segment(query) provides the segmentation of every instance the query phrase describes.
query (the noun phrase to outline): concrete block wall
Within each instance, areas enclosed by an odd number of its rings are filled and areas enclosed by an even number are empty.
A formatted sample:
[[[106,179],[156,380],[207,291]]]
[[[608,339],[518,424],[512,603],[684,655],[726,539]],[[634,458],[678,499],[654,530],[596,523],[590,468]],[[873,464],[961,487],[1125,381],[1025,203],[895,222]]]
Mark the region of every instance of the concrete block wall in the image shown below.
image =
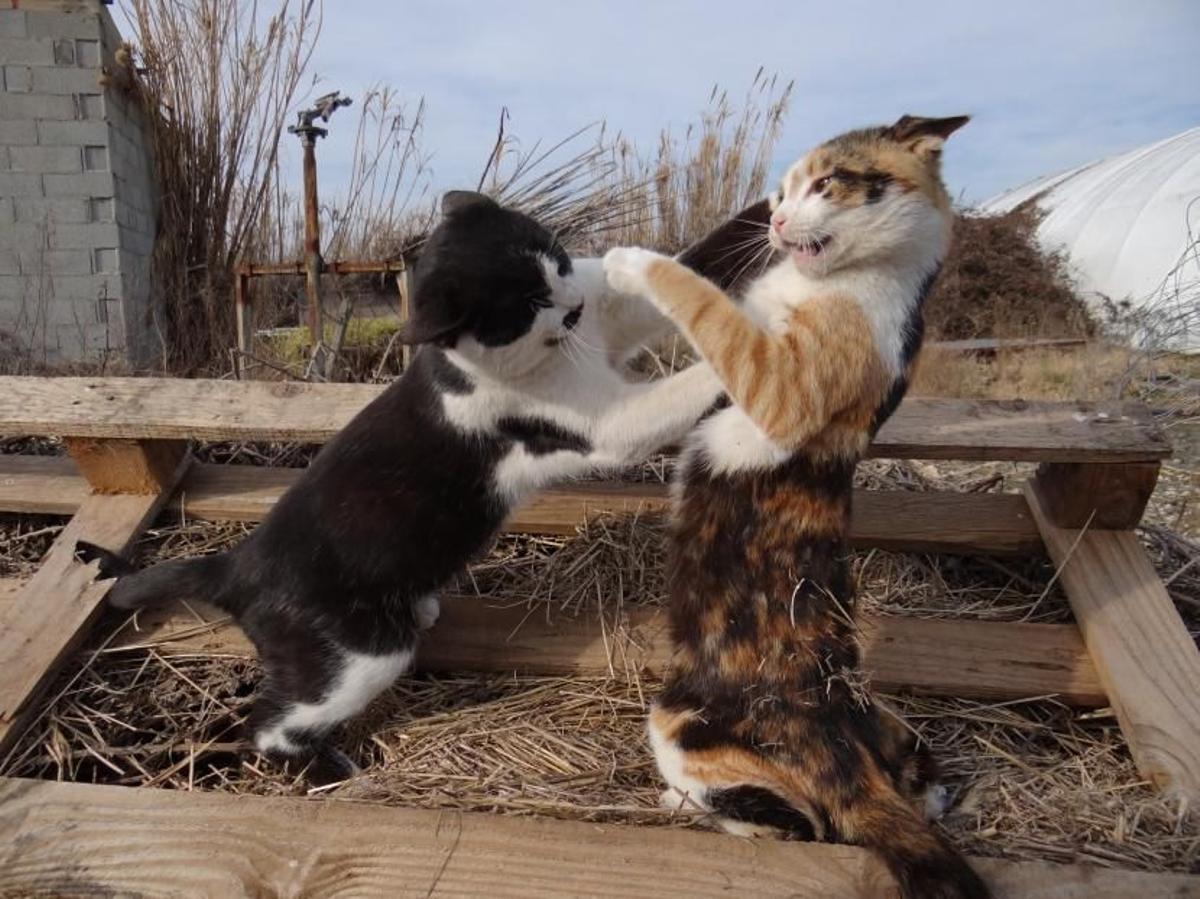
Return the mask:
[[[152,163],[144,113],[117,87],[105,87],[104,70],[112,71],[121,36],[101,0],[0,0],[0,353],[14,345],[40,365],[123,362],[132,370],[152,365],[159,352],[151,297],[150,264],[156,221]]]

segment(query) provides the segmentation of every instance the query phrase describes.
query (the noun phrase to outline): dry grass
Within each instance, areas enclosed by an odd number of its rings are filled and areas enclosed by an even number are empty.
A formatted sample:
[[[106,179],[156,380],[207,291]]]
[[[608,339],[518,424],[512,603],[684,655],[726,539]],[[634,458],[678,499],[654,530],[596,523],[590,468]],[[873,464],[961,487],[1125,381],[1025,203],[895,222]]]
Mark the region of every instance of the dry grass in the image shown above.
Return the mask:
[[[999,216],[961,215],[956,219],[953,244],[925,310],[930,336],[939,339],[963,339],[977,337],[1057,337],[1090,335],[1094,330],[1083,301],[1075,294],[1064,256],[1044,252],[1037,243],[1036,230],[1042,215],[1034,206],[1027,206]]]
[[[525,677],[474,675],[405,678],[344,734],[342,742],[364,765],[364,775],[332,791],[330,799],[666,826],[706,826],[705,822],[657,808],[659,782],[643,736],[646,702],[659,685],[639,672],[618,668],[611,677]],[[1200,824],[1139,780],[1112,714],[1072,710],[1049,698],[1001,704],[897,697],[893,700],[934,749],[957,798],[944,827],[970,853],[1021,859],[1076,861],[1150,870],[1200,870]],[[239,753],[238,724],[259,672],[253,661],[211,654],[171,655],[155,650],[115,650],[102,638],[65,673],[46,712],[2,768],[6,774],[160,787],[278,795],[304,793],[299,775]],[[662,518],[601,515],[572,539],[505,536],[459,586],[568,615],[603,616],[619,627],[623,610],[635,603],[663,602]],[[995,560],[864,552],[855,556],[862,608],[875,613],[1043,621],[1068,620],[1066,605],[1045,560]],[[859,480],[871,486],[915,491],[932,489],[999,490],[1028,473],[1017,466],[875,462],[864,465]],[[1143,535],[1194,635],[1200,634],[1200,547],[1151,525]],[[165,522],[142,541],[147,560],[215,551],[242,539],[246,525]],[[31,536],[38,523],[11,523],[0,535],[8,565],[27,573],[33,545],[52,535]],[[126,623],[110,614],[97,632],[107,636]]]

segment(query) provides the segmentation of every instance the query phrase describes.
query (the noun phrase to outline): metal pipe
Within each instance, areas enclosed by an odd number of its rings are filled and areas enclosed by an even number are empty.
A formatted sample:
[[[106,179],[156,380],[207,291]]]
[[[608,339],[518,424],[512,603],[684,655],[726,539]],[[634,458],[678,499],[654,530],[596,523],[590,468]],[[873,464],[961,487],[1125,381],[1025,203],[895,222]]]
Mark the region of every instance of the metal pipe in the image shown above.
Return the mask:
[[[304,250],[304,264],[306,283],[306,319],[315,351],[323,345],[323,315],[320,286],[320,276],[322,269],[315,150],[316,136],[311,130],[303,134],[303,182],[305,229]],[[318,370],[323,370],[323,366],[318,359]]]

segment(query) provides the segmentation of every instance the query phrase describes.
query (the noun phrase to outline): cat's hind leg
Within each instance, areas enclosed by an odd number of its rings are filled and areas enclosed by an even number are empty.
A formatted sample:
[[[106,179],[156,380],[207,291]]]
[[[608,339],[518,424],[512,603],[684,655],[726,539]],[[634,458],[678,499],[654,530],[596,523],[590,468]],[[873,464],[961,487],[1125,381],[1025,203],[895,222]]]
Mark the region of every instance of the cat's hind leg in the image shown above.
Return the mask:
[[[327,736],[339,725],[362,712],[370,702],[412,666],[413,647],[375,654],[353,651],[329,643],[308,646],[309,652],[264,653],[265,676],[246,728],[255,748],[272,759],[294,763],[299,767],[308,766],[308,780],[318,785],[343,780],[357,773],[357,768],[347,756],[326,743]]]

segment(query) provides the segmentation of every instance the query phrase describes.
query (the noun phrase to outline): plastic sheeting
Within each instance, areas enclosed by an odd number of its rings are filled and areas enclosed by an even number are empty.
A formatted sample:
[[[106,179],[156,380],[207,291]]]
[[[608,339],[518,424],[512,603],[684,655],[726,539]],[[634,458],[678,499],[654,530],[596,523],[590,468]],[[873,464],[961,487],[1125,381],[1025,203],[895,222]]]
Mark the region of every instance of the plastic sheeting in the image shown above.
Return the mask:
[[[986,201],[980,211],[1002,213],[1032,198],[1046,214],[1038,230],[1038,239],[1047,250],[1065,250],[1081,293],[1098,307],[1104,299],[1127,304],[1134,320],[1132,337],[1186,352],[1200,352],[1200,130],[1199,126],[1156,143],[1056,175],[1042,177]]]

